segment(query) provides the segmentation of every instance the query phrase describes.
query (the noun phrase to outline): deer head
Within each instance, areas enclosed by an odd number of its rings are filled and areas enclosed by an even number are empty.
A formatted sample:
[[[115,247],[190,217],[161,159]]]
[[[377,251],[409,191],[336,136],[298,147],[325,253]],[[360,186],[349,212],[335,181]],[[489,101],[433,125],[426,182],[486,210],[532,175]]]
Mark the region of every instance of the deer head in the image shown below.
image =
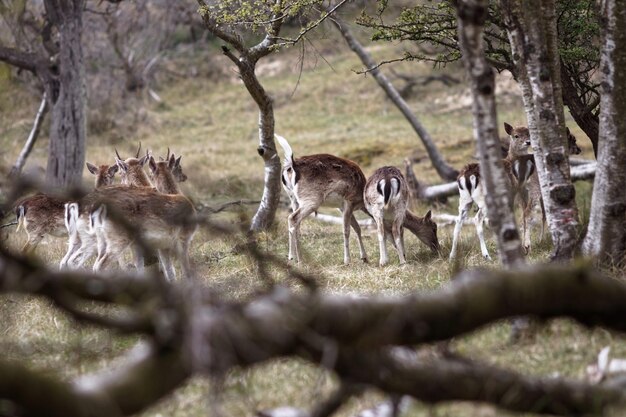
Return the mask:
[[[518,127],[514,127],[509,124],[505,122],[504,127],[506,132],[509,137],[509,148],[508,155],[510,156],[523,155],[528,153],[528,149],[531,144],[529,131],[527,127],[522,126]]]
[[[148,160],[149,156],[149,151],[141,158],[139,158],[139,153],[141,149],[141,142],[140,144],[135,157],[131,157],[124,160],[119,154],[119,152],[115,148],[116,158],[116,163],[119,168],[121,180],[121,184],[129,186],[131,185],[138,186],[151,186],[151,184],[143,169],[143,167]]]
[[[86,161],[86,165],[90,173],[96,176],[95,183],[95,189],[103,186],[112,185],[114,181],[114,177],[119,168],[118,165],[104,165],[96,166]]]

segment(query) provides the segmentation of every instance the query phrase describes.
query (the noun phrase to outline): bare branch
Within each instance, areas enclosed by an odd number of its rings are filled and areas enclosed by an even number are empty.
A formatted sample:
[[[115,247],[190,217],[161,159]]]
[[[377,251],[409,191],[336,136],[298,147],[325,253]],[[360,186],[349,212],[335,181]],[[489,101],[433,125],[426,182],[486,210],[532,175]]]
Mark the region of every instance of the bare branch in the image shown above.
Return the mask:
[[[48,110],[47,92],[44,91],[41,103],[37,113],[31,130],[23,148],[9,174],[10,179],[19,176],[26,161],[38,137],[42,123]]]

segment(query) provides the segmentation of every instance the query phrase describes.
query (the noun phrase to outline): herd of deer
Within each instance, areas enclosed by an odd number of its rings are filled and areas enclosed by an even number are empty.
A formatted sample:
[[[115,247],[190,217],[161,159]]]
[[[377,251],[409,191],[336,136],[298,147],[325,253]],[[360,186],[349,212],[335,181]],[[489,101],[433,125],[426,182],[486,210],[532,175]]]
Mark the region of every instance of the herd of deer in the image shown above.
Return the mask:
[[[144,249],[149,248],[157,250],[162,271],[167,279],[175,280],[174,258],[178,256],[184,276],[191,277],[189,248],[197,226],[194,206],[181,192],[177,184],[187,179],[180,164],[181,158],[169,153],[158,161],[148,152],[140,158],[140,146],[135,156],[123,160],[116,151],[115,164],[97,166],[87,163],[87,168],[95,177],[95,190],[74,201],[66,201],[40,193],[21,200],[16,206],[18,230],[23,227],[29,237],[22,251],[31,252],[46,235],[59,237],[68,236],[68,249],[60,264],[61,268],[82,268],[90,258],[96,257],[93,267],[94,273],[110,268],[117,262],[123,268],[123,252],[132,249],[135,269],[142,272],[144,265]],[[422,218],[408,210],[408,188],[406,180],[397,168],[388,166],[377,169],[368,180],[355,162],[328,154],[319,154],[294,158],[292,149],[284,137],[276,137],[285,154],[282,176],[283,187],[290,198],[292,211],[288,217],[289,259],[301,262],[300,237],[300,223],[323,205],[339,207],[343,215],[344,263],[350,263],[349,239],[350,228],[354,229],[358,241],[361,260],[368,261],[355,211],[361,210],[372,217],[376,223],[380,254],[379,263],[383,267],[388,261],[385,239],[391,239],[402,265],[406,262],[403,235],[404,227],[412,232],[436,254],[440,251],[436,225],[429,212]],[[512,197],[519,196],[523,209],[523,234],[525,249],[530,250],[530,227],[541,223],[543,232],[544,216],[538,179],[532,156],[527,153],[530,144],[529,131],[524,127],[514,127],[504,123],[509,139],[508,154],[503,160]],[[458,238],[464,221],[474,202],[479,207],[474,220],[483,257],[490,259],[483,235],[483,224],[486,218],[485,196],[478,164],[473,163],[462,169],[457,180],[460,195],[459,212],[454,231],[450,260],[456,258]],[[569,153],[581,153],[568,129]],[[114,176],[120,172],[121,184],[113,186]],[[143,169],[148,164],[150,179]]]

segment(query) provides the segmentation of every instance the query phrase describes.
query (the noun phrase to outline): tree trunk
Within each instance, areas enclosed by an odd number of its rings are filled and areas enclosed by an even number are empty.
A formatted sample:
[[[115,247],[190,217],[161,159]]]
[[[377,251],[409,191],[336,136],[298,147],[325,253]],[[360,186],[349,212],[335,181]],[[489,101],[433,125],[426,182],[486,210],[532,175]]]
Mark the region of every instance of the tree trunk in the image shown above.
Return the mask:
[[[510,187],[502,162],[498,133],[495,97],[495,79],[493,70],[486,59],[483,47],[483,26],[487,16],[487,0],[462,0],[457,3],[459,43],[465,66],[471,80],[471,91],[473,99],[472,109],[474,116],[474,134],[478,144],[481,175],[485,192],[489,219],[497,237],[498,248],[501,260],[505,266],[514,267],[523,265],[522,244],[512,209],[512,197]]]
[[[59,65],[58,84],[58,92],[50,94],[51,116],[49,151],[46,178],[49,185],[57,187],[65,187],[80,184],[85,160],[86,112],[86,93],[83,52],[81,39],[82,35],[82,13],[84,5],[84,0],[45,0],[47,17],[53,25],[57,27],[59,34],[59,50],[58,61]]]
[[[573,256],[577,241],[578,213],[575,200],[575,189],[571,181],[567,151],[560,81],[560,66],[556,46],[556,19],[553,0],[502,0],[501,4],[518,73],[525,107],[546,216],[554,247],[552,258],[556,260],[566,260]]]
[[[380,86],[384,90],[388,97],[401,112],[421,139],[424,146],[434,167],[439,175],[442,179],[452,181],[456,180],[459,172],[448,164],[438,150],[432,138],[427,131],[389,80],[376,66],[375,62],[349,30],[346,24],[338,18],[331,20],[347,42],[349,47],[356,53]]]
[[[602,85],[599,141],[598,154],[598,163],[593,192],[588,230],[583,245],[584,252],[588,255],[596,257],[601,261],[613,262],[619,264],[623,261],[626,248],[626,155],[626,74],[626,10],[624,2],[619,0],[607,0],[602,2],[602,12],[605,31],[604,47],[602,51],[601,66],[603,76]]]
[[[241,78],[248,91],[259,107],[259,144],[257,151],[264,161],[264,189],[260,204],[250,226],[251,230],[256,232],[265,230],[273,224],[280,201],[281,185],[281,173],[282,169],[274,141],[274,132],[275,124],[272,98],[267,93],[256,77],[255,70],[256,61],[243,56],[238,59],[230,54],[227,48],[223,48],[225,54],[238,65]]]

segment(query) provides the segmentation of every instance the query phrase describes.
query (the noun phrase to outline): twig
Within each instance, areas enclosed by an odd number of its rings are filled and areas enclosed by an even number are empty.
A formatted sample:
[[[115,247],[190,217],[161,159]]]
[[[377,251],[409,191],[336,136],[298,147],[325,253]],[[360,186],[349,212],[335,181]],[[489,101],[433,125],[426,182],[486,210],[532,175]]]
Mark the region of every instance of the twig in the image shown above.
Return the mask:
[[[9,178],[14,178],[19,176],[26,161],[38,137],[42,123],[48,110],[47,93],[48,92],[44,91],[39,109],[35,117],[34,123],[26,142],[22,150],[9,174]]]

